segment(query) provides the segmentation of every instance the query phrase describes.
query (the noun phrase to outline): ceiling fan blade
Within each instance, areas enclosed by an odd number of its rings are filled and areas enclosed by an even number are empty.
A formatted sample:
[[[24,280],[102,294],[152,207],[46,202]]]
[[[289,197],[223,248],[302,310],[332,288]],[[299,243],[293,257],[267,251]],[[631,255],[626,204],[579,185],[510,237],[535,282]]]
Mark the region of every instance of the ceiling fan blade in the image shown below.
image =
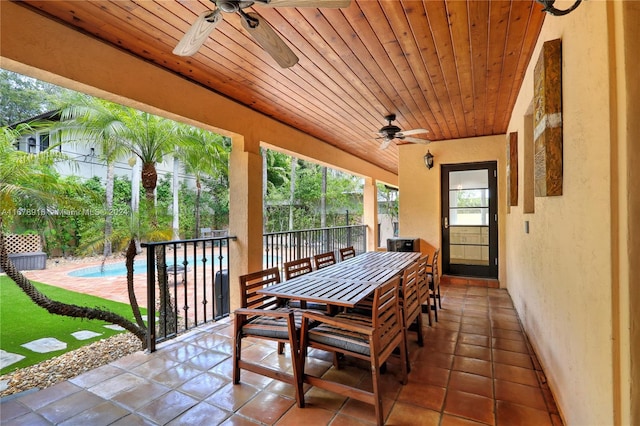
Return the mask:
[[[344,8],[349,6],[352,0],[271,0],[265,4],[258,2],[261,6],[274,7],[303,7],[326,8]]]
[[[385,138],[384,137],[382,144],[381,142],[380,149],[382,150],[386,149],[390,144],[392,140],[393,139]]]
[[[221,20],[222,16],[219,9],[214,10],[216,11],[208,11],[201,14],[193,24],[190,29],[186,32],[178,44],[173,51],[174,54],[180,56],[190,56],[196,53],[208,38],[210,34],[216,27]]]
[[[417,138],[411,137],[403,137],[402,140],[406,142],[416,143],[423,144],[428,144],[432,142],[430,140]]]
[[[406,136],[418,134],[428,133],[429,131],[425,129],[411,129],[413,130],[402,131],[397,134],[401,136]]]
[[[256,13],[246,13],[246,15],[257,23],[255,25],[249,20],[243,17],[241,20],[243,26],[253,37],[260,46],[283,68],[287,68],[293,66],[298,62],[298,58],[284,41],[277,35],[273,29],[261,16]]]

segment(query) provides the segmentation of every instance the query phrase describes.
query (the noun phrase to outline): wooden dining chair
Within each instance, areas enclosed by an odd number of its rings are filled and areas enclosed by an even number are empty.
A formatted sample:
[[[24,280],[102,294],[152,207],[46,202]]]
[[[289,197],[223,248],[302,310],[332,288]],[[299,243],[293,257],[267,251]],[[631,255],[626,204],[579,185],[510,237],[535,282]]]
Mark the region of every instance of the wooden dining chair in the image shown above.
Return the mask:
[[[375,289],[372,315],[361,315],[354,313],[340,313],[333,317],[325,316],[308,311],[303,313],[301,335],[300,366],[304,382],[349,397],[374,405],[377,424],[383,425],[382,385],[380,379],[380,368],[392,354],[395,348],[400,348],[401,382],[407,384],[406,345],[399,300],[399,278],[397,276]],[[371,365],[373,392],[335,382],[328,379],[304,374],[304,368],[308,347],[342,354],[368,361]],[[319,324],[310,329],[311,321],[315,321]]]
[[[400,289],[400,305],[404,320],[404,326],[405,333],[410,330],[410,327],[415,323],[417,330],[417,339],[419,346],[423,347],[422,314],[420,299],[421,298],[418,277],[418,263],[416,262],[405,269],[403,273]],[[409,356],[407,343],[407,357]]]
[[[303,258],[283,263],[283,269],[285,280],[289,280],[290,279],[313,271],[312,262],[310,257]]]
[[[333,251],[329,252],[323,253],[313,256],[314,262],[316,266],[316,269],[319,269],[336,264],[335,253]]]
[[[340,256],[340,260],[343,261],[347,259],[352,258],[356,256],[355,248],[352,246],[344,248],[343,248],[339,250]]]
[[[429,287],[430,293],[429,295],[430,299],[429,303],[431,308],[434,312],[434,316],[436,323],[438,320],[438,315],[437,310],[442,308],[440,297],[440,278],[438,268],[438,259],[440,250],[441,249],[437,248],[434,253],[431,264],[427,266],[426,270],[427,274],[427,280]],[[433,302],[431,305],[431,301]]]
[[[294,387],[296,400],[299,407],[304,407],[304,402],[299,352],[299,334],[301,319],[299,311],[294,316],[294,310],[287,308],[279,299],[256,293],[259,289],[279,283],[280,277],[279,269],[276,267],[240,276],[240,299],[241,307],[235,310],[234,328],[233,373],[233,384],[240,384],[240,369],[246,370],[288,383]],[[292,374],[269,367],[263,364],[253,363],[242,359],[242,340],[246,337],[274,341],[278,342],[278,353],[282,354],[284,350],[284,344],[289,343],[291,351]]]
[[[432,317],[430,303],[430,292],[427,274],[427,266],[429,265],[428,260],[429,256],[428,254],[421,257],[417,262],[418,266],[418,272],[417,270],[418,278],[418,286],[420,290],[420,301],[422,313],[426,313],[428,317],[429,326],[432,326]]]
[[[285,279],[287,281],[296,277],[301,276],[313,271],[312,262],[310,257],[304,258],[284,263],[283,268]],[[290,300],[288,304],[292,308],[297,308],[318,310],[328,312],[328,306],[322,303],[301,301],[297,300]]]

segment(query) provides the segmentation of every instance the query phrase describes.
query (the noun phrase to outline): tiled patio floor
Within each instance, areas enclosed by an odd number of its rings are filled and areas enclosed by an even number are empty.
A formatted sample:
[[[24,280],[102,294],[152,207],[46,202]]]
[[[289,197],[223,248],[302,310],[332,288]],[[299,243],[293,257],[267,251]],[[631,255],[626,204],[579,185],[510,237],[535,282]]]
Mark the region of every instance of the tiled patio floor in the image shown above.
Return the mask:
[[[242,371],[242,385],[231,384],[231,327],[228,321],[201,328],[163,345],[153,354],[137,353],[47,389],[4,399],[0,405],[1,423],[8,425],[210,425],[244,425],[265,424],[288,425],[373,425],[374,415],[372,406],[313,388],[307,388],[306,396],[307,408],[297,409],[290,385]],[[408,384],[403,386],[398,382],[397,366],[393,360],[383,378],[386,425],[561,425],[562,421],[540,368],[521,329],[509,295],[505,290],[474,287],[443,286],[443,310],[439,312],[439,322],[433,327],[425,326],[425,347],[417,347],[415,333],[409,333],[412,367]],[[335,370],[326,354],[312,351],[306,368],[367,388],[371,386],[369,371],[361,365],[347,362],[341,370]],[[242,356],[283,368],[291,367],[289,355],[277,355],[275,345],[256,343],[244,348]]]

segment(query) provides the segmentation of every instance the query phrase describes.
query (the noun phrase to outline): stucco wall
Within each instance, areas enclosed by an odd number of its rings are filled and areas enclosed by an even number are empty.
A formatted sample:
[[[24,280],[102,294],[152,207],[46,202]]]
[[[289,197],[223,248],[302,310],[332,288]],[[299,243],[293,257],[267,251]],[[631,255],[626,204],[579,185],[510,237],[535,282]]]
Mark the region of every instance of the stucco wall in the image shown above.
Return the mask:
[[[624,194],[618,194],[620,188],[617,175],[618,143],[615,127],[615,83],[610,27],[616,24],[610,15],[610,7],[604,2],[585,2],[572,14],[559,18],[547,17],[514,109],[508,131],[519,131],[520,194],[519,206],[512,209],[506,220],[507,286],[528,335],[544,368],[564,419],[568,425],[591,425],[628,424],[629,416],[621,411],[621,399],[628,398],[619,374],[619,355],[625,356],[616,331],[628,324],[620,315],[616,298],[620,291],[617,216]],[[535,198],[534,213],[524,214],[522,210],[524,169],[524,117],[533,99],[533,70],[543,41],[562,38],[563,126],[563,164],[564,188],[562,196]],[[530,221],[530,234],[523,233],[523,221]]]
[[[499,279],[501,283],[506,277],[503,227],[506,211],[505,197],[506,191],[505,159],[506,155],[506,135],[452,140],[432,143],[428,145],[407,144],[400,146],[399,153],[399,236],[404,237],[416,237],[421,239],[421,252],[430,253],[434,248],[441,247],[440,165],[445,164],[452,164],[491,161],[496,161],[498,170],[498,185]],[[427,169],[423,159],[428,150],[434,155],[434,168]]]

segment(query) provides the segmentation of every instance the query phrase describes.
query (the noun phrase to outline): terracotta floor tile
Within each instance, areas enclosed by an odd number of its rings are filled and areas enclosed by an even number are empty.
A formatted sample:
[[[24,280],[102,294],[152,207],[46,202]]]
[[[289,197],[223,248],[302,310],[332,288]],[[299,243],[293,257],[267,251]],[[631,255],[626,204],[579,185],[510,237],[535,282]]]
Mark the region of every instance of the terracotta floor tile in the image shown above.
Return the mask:
[[[185,394],[175,391],[170,391],[139,409],[138,413],[144,417],[152,421],[160,424],[164,424],[179,416],[190,408],[196,405],[199,401]]]
[[[496,400],[499,400],[511,402],[540,410],[547,410],[545,401],[541,389],[539,388],[501,380],[495,380],[495,396]]]
[[[336,413],[317,407],[309,407],[301,408],[294,406],[287,411],[281,419],[276,422],[276,426],[298,426],[302,425],[309,426],[321,426],[328,425]]]
[[[506,364],[494,363],[494,370],[496,379],[508,381],[536,387],[538,386],[538,379],[534,370]]]
[[[51,403],[37,410],[37,413],[54,424],[60,423],[80,413],[85,410],[89,409],[98,405],[104,401],[103,399],[87,391],[80,391]]]
[[[60,426],[81,425],[108,425],[121,418],[126,416],[130,413],[121,407],[109,401],[105,401],[100,404],[82,412],[59,424]]]
[[[236,411],[259,392],[259,389],[249,385],[241,383],[236,385],[229,383],[205,400],[207,402],[215,405],[227,411]]]
[[[533,426],[553,426],[549,413],[547,412],[505,401],[497,401],[496,408],[496,416],[498,425],[510,425]]]
[[[452,389],[483,396],[490,398],[493,398],[493,382],[491,378],[479,375],[458,371],[452,371],[450,377],[448,389]]]
[[[452,415],[448,414],[443,414],[440,426],[482,426],[487,424],[482,423]]]
[[[480,375],[491,378],[493,376],[492,371],[492,364],[491,362],[479,359],[460,356],[455,356],[453,366],[453,370],[461,371],[475,374]]]
[[[487,361],[491,361],[491,351],[489,348],[461,343],[458,343],[456,350],[455,355],[460,356],[465,356],[470,358],[474,358],[481,359]]]
[[[237,413],[262,423],[269,424],[273,424],[281,418],[286,411],[296,404],[295,400],[265,391],[261,391],[250,401],[237,411]]]
[[[446,390],[446,388],[434,386],[424,383],[410,381],[407,385],[403,386],[398,396],[397,401],[406,403],[437,411],[441,411],[443,406]]]
[[[492,340],[492,346],[493,348],[522,353],[529,354],[529,349],[524,341],[507,339],[494,337]]]
[[[491,341],[489,336],[462,332],[459,334],[458,343],[473,345],[477,346],[490,347],[490,343]]]
[[[487,336],[491,336],[491,328],[488,326],[478,325],[465,323],[461,323],[460,331],[466,333],[482,335]]]
[[[201,402],[186,412],[169,423],[167,426],[190,425],[203,425],[207,424],[212,425],[221,423],[231,414],[205,402]]]
[[[451,414],[491,425],[495,425],[494,418],[494,413],[493,409],[494,403],[493,399],[477,395],[455,390],[449,390],[447,393],[444,411]]]
[[[533,369],[533,364],[531,358],[528,354],[518,353],[519,352],[506,351],[498,349],[493,349],[493,362],[517,366],[525,368]]]
[[[439,426],[440,422],[440,412],[435,411],[424,408],[406,404],[398,401],[393,407],[387,421],[388,424],[393,425],[406,425]]]
[[[41,424],[59,423],[108,424],[115,426],[202,424],[253,425],[257,424],[351,426],[375,424],[374,409],[371,405],[305,384],[305,410],[296,407],[293,386],[243,370],[240,384],[232,385],[232,320],[206,325],[157,346],[159,350],[149,355],[141,351],[56,386],[0,403],[0,417],[3,424],[35,426]],[[439,321],[432,326],[424,325],[425,346],[419,347],[412,332],[409,338],[412,369],[407,385],[400,385],[398,357],[391,357],[382,380],[384,413],[388,425],[438,424],[442,426],[507,426],[521,424],[563,426],[551,391],[544,384],[544,374],[531,349],[506,289],[442,286],[443,309],[438,309]],[[369,363],[350,357],[343,358],[340,370],[332,367],[332,354],[319,350],[310,350],[306,361],[306,372],[366,390],[372,390]],[[291,356],[288,346],[283,355],[277,355],[275,342],[248,338],[243,340],[243,358],[284,371],[291,371]],[[86,389],[95,390],[102,398]]]

